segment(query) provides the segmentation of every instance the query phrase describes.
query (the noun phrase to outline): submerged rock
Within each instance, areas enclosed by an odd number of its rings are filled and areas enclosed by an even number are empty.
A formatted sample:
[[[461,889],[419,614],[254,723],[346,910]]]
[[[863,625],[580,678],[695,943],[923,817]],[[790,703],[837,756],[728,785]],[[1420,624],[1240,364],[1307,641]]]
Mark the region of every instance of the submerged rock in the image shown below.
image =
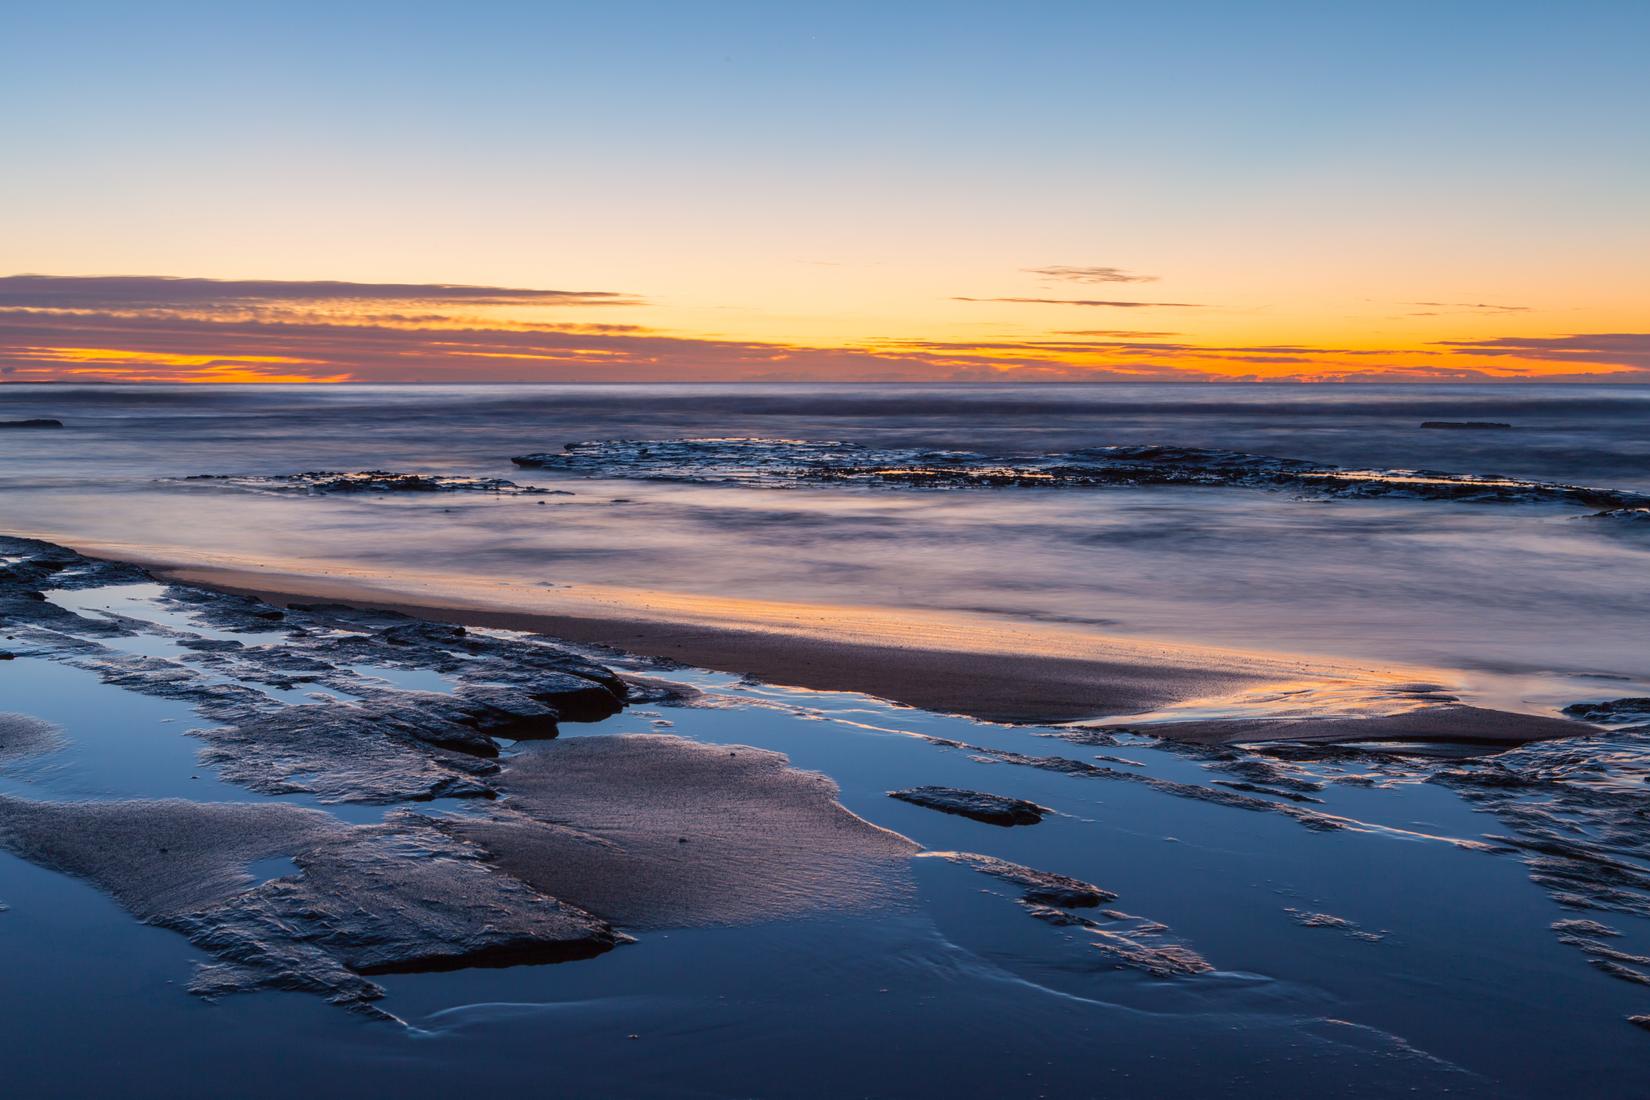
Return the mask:
[[[1643,526],[1650,526],[1650,506],[1632,506],[1606,509],[1582,518],[1591,519],[1605,519],[1628,525],[1633,529]]]
[[[521,455],[511,459],[516,465],[587,477],[631,478],[780,487],[822,482],[920,488],[1088,488],[1162,486],[1262,488],[1350,498],[1390,497],[1493,503],[1566,503],[1598,508],[1650,506],[1650,496],[1629,491],[1528,481],[1501,476],[1398,469],[1352,469],[1307,461],[1230,451],[1160,445],[1105,446],[1049,454],[991,456],[973,452],[869,447],[837,441],[754,438],[589,441],[566,444],[562,451]]]
[[[332,702],[284,707],[272,713],[259,713],[238,724],[213,726],[192,731],[210,746],[200,754],[203,763],[217,767],[223,778],[265,794],[313,793],[323,801],[383,803],[492,795],[492,789],[484,780],[499,770],[485,755],[496,755],[495,743],[475,731],[409,707]],[[479,751],[484,743],[492,752]]]
[[[211,723],[191,732],[207,743],[202,762],[220,767],[223,777],[265,794],[311,793],[326,801],[388,802],[455,797],[491,797],[499,739],[554,738],[562,721],[598,721],[622,710],[630,688],[616,673],[562,647],[531,639],[467,632],[463,627],[332,605],[297,605],[283,610],[250,598],[180,585],[157,585],[142,569],[94,560],[35,540],[0,539],[0,547],[12,560],[0,569],[0,612],[41,652],[87,668],[112,686],[189,703]],[[245,635],[247,641],[192,633],[187,629],[106,612],[81,615],[44,597],[51,590],[153,584],[159,612],[180,612],[218,631]],[[176,659],[137,655],[109,647],[116,639],[159,634],[184,652]],[[382,678],[403,671],[448,684],[450,691],[402,691]],[[297,701],[272,695],[302,686],[325,692]]]
[[[1030,825],[1039,823],[1051,810],[1029,801],[975,791],[941,786],[924,786],[889,792],[890,797],[906,802],[1000,826]]]
[[[1160,923],[1113,910],[1102,911],[1105,922],[1050,906],[1028,903],[1027,910],[1036,918],[1055,925],[1082,929],[1088,935],[1088,943],[1116,965],[1140,970],[1159,978],[1187,977],[1211,972],[1215,968],[1198,953],[1185,944],[1160,940],[1169,929]]]
[[[1650,723],[1650,697],[1628,697],[1608,701],[1576,703],[1563,708],[1563,713],[1581,721],[1610,726],[1634,725],[1642,723]]]
[[[1011,883],[1023,889],[1022,900],[1033,904],[1063,908],[1091,908],[1117,899],[1117,894],[1075,878],[1054,872],[1042,871],[995,857],[976,853],[950,851],[922,852],[923,857],[944,859]]]
[[[218,483],[229,487],[260,491],[330,494],[385,493],[406,494],[476,492],[509,495],[571,495],[564,491],[521,485],[504,479],[405,473],[380,470],[361,471],[311,471],[282,475],[190,475],[185,481]]]
[[[1379,942],[1385,939],[1388,933],[1384,931],[1369,931],[1362,929],[1357,922],[1333,914],[1303,910],[1292,907],[1286,907],[1286,911],[1297,924],[1307,928],[1337,930],[1353,938],[1369,942]]]
[[[145,921],[179,931],[212,956],[191,987],[205,996],[256,988],[302,989],[366,1011],[383,992],[370,975],[395,971],[586,957],[624,940],[613,921],[641,928],[764,920],[811,911],[877,905],[908,890],[912,842],[848,813],[826,777],[796,770],[778,753],[651,735],[554,740],[564,722],[601,720],[623,709],[633,689],[613,671],[551,642],[333,605],[282,608],[184,585],[159,585],[140,570],[87,559],[47,543],[0,538],[0,609],[18,649],[94,671],[109,686],[189,703],[203,719],[201,760],[226,780],[265,794],[306,793],[323,802],[400,802],[472,797],[467,814],[435,818],[399,810],[377,825],[351,825],[321,811],[279,803],[204,804],[182,801],[47,803],[0,797],[0,848],[90,881]],[[0,719],[0,753],[9,757],[51,746],[57,733],[49,724],[20,716]],[[119,584],[148,586],[123,592],[122,610],[75,611],[86,601],[55,601],[46,596]],[[247,865],[277,857],[290,860],[295,873],[254,883]],[[158,656],[130,652],[129,639],[167,642]],[[145,599],[156,605],[153,619],[136,618]],[[501,767],[500,739],[518,743]]]
[[[1213,967],[1189,946],[1169,939],[1170,929],[1162,923],[1114,909],[1098,908],[1117,899],[1117,894],[1067,875],[1044,871],[983,854],[951,851],[921,852],[922,857],[946,860],[1010,883],[1023,891],[1016,901],[1027,914],[1047,924],[1080,932],[1085,943],[1104,954],[1111,963],[1165,978],[1191,976],[1211,971]]]
[[[312,992],[364,1011],[384,993],[367,975],[518,961],[553,961],[599,954],[626,938],[603,921],[539,893],[489,866],[484,852],[411,813],[393,814],[383,825],[347,826],[320,812],[279,804],[205,804],[177,800],[47,804],[0,797],[0,844],[23,858],[85,879],[105,890],[140,919],[181,932],[218,961],[200,968],[190,989],[206,996],[263,988]],[[252,885],[246,864],[275,856],[291,857],[300,873]]]

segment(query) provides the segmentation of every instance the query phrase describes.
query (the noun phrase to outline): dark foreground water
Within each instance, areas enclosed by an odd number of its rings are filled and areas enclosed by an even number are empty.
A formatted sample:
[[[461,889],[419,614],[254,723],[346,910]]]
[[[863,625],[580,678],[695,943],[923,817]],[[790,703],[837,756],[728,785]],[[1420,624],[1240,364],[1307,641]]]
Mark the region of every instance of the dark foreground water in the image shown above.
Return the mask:
[[[602,724],[564,727],[563,737],[663,730],[709,742],[766,746],[837,779],[847,807],[934,850],[973,850],[1090,880],[1120,895],[1091,928],[1030,920],[1014,889],[937,858],[915,859],[917,897],[867,911],[741,927],[662,930],[588,962],[385,977],[385,1007],[409,1026],[369,1021],[304,994],[255,993],[207,1005],[182,991],[201,952],[170,932],[144,927],[90,886],[0,855],[7,1086],[10,1095],[441,1095],[453,1089],[524,1089],[562,1095],[1162,1095],[1238,1089],[1295,1095],[1382,1095],[1449,1090],[1463,1095],[1628,1094],[1639,1085],[1648,1036],[1626,1020],[1650,1007],[1645,987],[1597,969],[1551,925],[1587,917],[1619,933],[1607,945],[1627,956],[1650,948],[1645,912],[1577,908],[1531,880],[1533,850],[1484,838],[1539,839],[1545,830],[1438,778],[1461,764],[1383,753],[1268,764],[1266,804],[1307,808],[1338,821],[1336,828],[1202,797],[1247,776],[1261,756],[1188,754],[1141,737],[1090,747],[1069,730],[983,725],[843,695],[771,688],[712,674],[642,668],[706,690],[699,707],[637,707]],[[0,777],[0,794],[41,800],[182,797],[208,801],[262,800],[197,764],[187,729],[204,724],[184,703],[127,693],[83,668],[27,656],[0,666],[6,708],[59,722],[66,744]],[[937,782],[1029,799],[1056,811],[1038,826],[1007,830],[889,800],[887,790]],[[87,616],[107,611],[170,628],[167,638],[118,639],[126,651],[166,657],[167,643],[207,629],[159,603],[155,586],[57,596]],[[1650,758],[1643,734],[1615,734],[1595,750],[1641,798]],[[1513,808],[1565,807],[1580,839],[1607,831],[1612,819],[1589,811],[1576,787],[1549,786]],[[1207,961],[1207,973],[1165,973],[1118,953],[1115,935],[1149,950],[1171,944]],[[1023,757],[1109,763],[1133,778],[1049,770]],[[384,807],[329,807],[353,821],[377,820]],[[292,867],[251,867],[260,878],[292,873]],[[462,804],[436,801],[422,811],[463,812]],[[398,671],[362,666],[357,674],[384,679]]]
[[[874,910],[741,927],[664,930],[583,963],[381,977],[401,1026],[366,1019],[300,993],[257,993],[206,1004],[183,991],[200,951],[172,932],[143,926],[91,886],[0,853],[0,1046],[9,1096],[435,1096],[461,1089],[578,1096],[1301,1095],[1633,1095],[1642,1090],[1650,1033],[1628,1020],[1650,1012],[1650,756],[1642,728],[1464,760],[1379,752],[1193,754],[1145,737],[1098,738],[1081,730],[987,725],[843,695],[783,689],[689,669],[641,669],[706,689],[709,706],[637,708],[562,736],[652,731],[776,749],[838,781],[846,807],[931,849],[980,852],[1083,878],[1119,894],[1112,915],[1065,927],[1030,918],[1009,887],[939,858],[915,859],[916,896]],[[58,415],[63,431],[0,433],[0,529],[260,559],[925,608],[981,608],[1014,623],[1076,617],[1124,634],[1444,664],[1487,699],[1542,713],[1576,701],[1650,694],[1650,550],[1642,523],[1591,519],[1580,504],[1326,498],[1249,486],[915,490],[808,484],[779,488],[514,469],[507,459],[581,440],[745,436],[842,439],[872,447],[954,448],[1017,462],[1042,453],[1127,443],[1171,443],[1367,468],[1429,469],[1628,490],[1650,489],[1650,399],[1635,389],[1117,387],[977,390],[692,387],[641,389],[60,390],[0,389],[0,419]],[[0,794],[35,799],[263,800],[198,764],[189,705],[125,691],[62,660],[0,661],[0,708],[59,723],[64,745],[0,773]],[[261,478],[319,468],[498,477],[574,491],[570,499],[456,494],[316,496],[280,488],[160,481],[208,472]],[[178,635],[214,636],[140,587],[55,596],[84,615],[118,614],[168,629],[108,642],[151,657],[188,662]],[[941,783],[1033,800],[1057,812],[1040,825],[1006,830],[888,799],[889,789]],[[1129,947],[1177,946],[1208,962],[1206,973],[1156,972]],[[355,671],[405,689],[443,690],[439,677],[368,666]],[[1438,419],[1509,421],[1510,430],[1419,429]],[[375,820],[385,807],[332,807],[351,821]]]

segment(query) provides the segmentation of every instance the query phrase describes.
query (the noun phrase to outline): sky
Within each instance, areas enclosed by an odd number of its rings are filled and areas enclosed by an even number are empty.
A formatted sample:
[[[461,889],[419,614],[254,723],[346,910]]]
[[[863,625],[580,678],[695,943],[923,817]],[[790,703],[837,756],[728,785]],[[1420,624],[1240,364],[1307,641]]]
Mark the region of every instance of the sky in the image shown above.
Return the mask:
[[[0,4],[0,379],[12,381],[1300,380],[1650,380],[1650,2],[1481,2],[833,3],[99,4]]]

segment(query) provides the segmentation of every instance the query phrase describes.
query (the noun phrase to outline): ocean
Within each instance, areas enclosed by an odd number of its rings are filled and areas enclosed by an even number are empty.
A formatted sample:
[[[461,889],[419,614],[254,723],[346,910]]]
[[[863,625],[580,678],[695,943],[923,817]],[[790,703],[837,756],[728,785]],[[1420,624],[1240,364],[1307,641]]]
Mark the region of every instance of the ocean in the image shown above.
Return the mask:
[[[1650,727],[1611,720],[1604,733],[1491,753],[1482,746],[1215,748],[1074,723],[1000,724],[591,648],[580,652],[629,674],[685,689],[597,722],[563,724],[560,742],[624,732],[773,750],[836,783],[846,809],[923,847],[883,905],[782,919],[638,929],[636,942],[579,962],[372,975],[395,1022],[350,1012],[298,987],[204,1000],[184,990],[212,947],[144,922],[79,871],[12,840],[0,845],[0,996],[14,1006],[5,1041],[7,1086],[31,1095],[442,1095],[461,1088],[590,1096],[1179,1095],[1262,1088],[1283,1095],[1625,1095],[1641,1087],[1650,1004]],[[341,579],[502,606],[663,614],[702,604],[734,624],[828,607],[838,622],[914,620],[1077,651],[1092,637],[1420,669],[1467,703],[1550,717],[1577,703],[1650,695],[1650,388],[1615,386],[683,386],[0,387],[0,419],[57,418],[62,428],[0,429],[0,532],[124,559]],[[54,722],[59,742],[14,758],[0,723],[0,808],[174,799],[299,807],[369,830],[409,812],[461,821],[510,807],[511,797],[334,800],[299,760],[281,785],[239,783],[202,750],[221,717],[133,678],[202,675],[267,707],[451,695],[470,657],[438,675],[394,656],[331,669],[314,685],[248,677],[240,655],[293,643],[268,621],[233,627],[145,579],[75,589],[76,563],[44,601],[74,617],[0,622],[0,710]],[[985,791],[1042,806],[1041,823],[1007,829],[887,797],[929,784]],[[1072,876],[1117,896],[1094,907],[1052,908],[955,857],[960,851]],[[38,548],[7,542],[0,550],[6,583]],[[279,859],[248,864],[248,883],[299,873]],[[536,744],[500,739],[504,769]]]
[[[1123,485],[1089,488],[884,486],[794,479],[729,480],[720,466],[700,477],[616,458],[568,470],[516,468],[511,458],[608,440],[763,439],[846,442],[874,450],[961,450],[995,463],[1108,446],[1171,445],[1367,470],[1421,470],[1650,493],[1650,388],[1627,386],[1352,386],[1270,385],[924,386],[673,385],[669,386],[9,387],[0,391],[0,418],[59,417],[64,430],[0,432],[0,505],[8,532],[116,548],[154,560],[213,561],[278,571],[421,577],[425,587],[507,585],[519,599],[550,600],[580,588],[941,612],[1016,628],[1067,623],[1128,637],[1449,667],[1479,676],[1468,688],[1517,708],[1543,675],[1650,677],[1650,594],[1644,517],[1594,520],[1586,503],[1346,497],[1239,484]],[[204,474],[265,478],[315,470],[377,470],[513,480],[574,493],[556,498],[443,493],[438,504],[397,494],[312,495],[185,479]],[[1506,423],[1499,429],[1421,428],[1425,422]]]

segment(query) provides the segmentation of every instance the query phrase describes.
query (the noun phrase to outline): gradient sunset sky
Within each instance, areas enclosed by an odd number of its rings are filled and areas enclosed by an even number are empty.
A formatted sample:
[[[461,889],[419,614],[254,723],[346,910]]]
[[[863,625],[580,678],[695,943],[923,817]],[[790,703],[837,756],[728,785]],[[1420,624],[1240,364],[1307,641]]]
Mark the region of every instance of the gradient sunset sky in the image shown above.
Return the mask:
[[[5,172],[0,173],[0,377],[9,380],[1008,380],[1264,378],[1650,380],[1650,2],[900,3],[0,4]]]

